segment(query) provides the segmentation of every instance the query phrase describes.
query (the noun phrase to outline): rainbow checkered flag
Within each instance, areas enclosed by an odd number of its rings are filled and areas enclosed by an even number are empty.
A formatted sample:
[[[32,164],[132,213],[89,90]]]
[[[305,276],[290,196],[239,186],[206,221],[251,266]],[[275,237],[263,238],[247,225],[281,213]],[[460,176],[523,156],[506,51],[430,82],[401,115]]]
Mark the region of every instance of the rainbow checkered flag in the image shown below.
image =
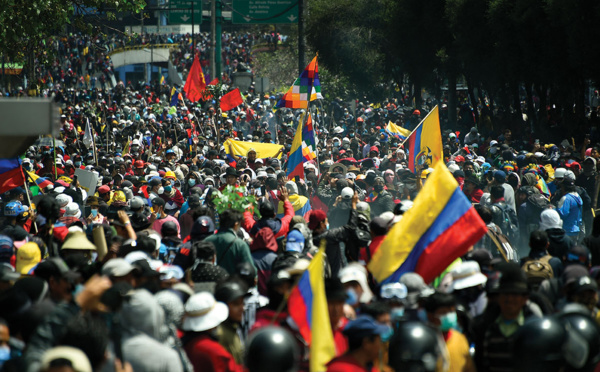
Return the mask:
[[[304,70],[300,76],[277,104],[276,107],[281,108],[293,108],[298,109],[302,108],[306,109],[308,106],[308,102],[318,99],[322,99],[320,82],[318,74],[318,69],[317,56],[315,56],[309,65]],[[310,91],[310,98],[309,95],[309,89]]]

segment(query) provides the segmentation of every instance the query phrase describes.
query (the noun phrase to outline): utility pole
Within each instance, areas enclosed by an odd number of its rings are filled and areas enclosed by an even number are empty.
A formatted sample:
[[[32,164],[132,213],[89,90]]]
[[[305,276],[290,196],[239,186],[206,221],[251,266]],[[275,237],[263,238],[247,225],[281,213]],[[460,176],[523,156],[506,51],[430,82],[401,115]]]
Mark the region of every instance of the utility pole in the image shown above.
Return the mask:
[[[215,52],[216,56],[215,57],[216,77],[221,79],[222,59],[222,55],[221,51],[222,47],[222,4],[221,0],[215,0],[216,14],[216,23],[215,28],[216,36]]]
[[[190,1],[191,5],[191,18],[192,32],[191,36],[192,40],[192,64],[195,58],[195,47],[196,49],[194,33],[195,31],[195,25],[194,2],[196,1],[192,0]]]
[[[305,61],[306,42],[305,41],[305,25],[304,4],[304,0],[298,0],[298,64],[299,74],[301,74],[306,66]]]
[[[211,79],[217,78],[216,73],[216,0],[211,0],[211,52],[210,57],[211,75]]]

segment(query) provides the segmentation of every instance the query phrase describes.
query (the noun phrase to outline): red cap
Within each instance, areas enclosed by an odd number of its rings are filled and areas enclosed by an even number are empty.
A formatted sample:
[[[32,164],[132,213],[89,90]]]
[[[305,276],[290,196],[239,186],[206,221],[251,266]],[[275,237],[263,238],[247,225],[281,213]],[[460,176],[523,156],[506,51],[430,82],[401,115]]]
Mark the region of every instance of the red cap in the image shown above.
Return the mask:
[[[457,163],[466,161],[465,160],[465,158],[463,156],[459,155],[457,156],[456,156],[454,160]]]
[[[312,210],[310,214],[309,219],[308,227],[312,230],[316,229],[320,223],[326,219],[327,217],[326,213],[322,210],[318,209],[316,210]]]
[[[134,167],[137,168],[144,168],[145,163],[144,162],[143,160],[136,160],[134,164]]]
[[[421,115],[421,114],[420,110],[417,109],[413,111],[413,115]]]
[[[379,153],[379,149],[375,146],[372,146],[369,151],[374,151],[378,153]]]
[[[98,188],[98,193],[100,194],[104,194],[110,192],[110,187],[107,185],[103,185]]]

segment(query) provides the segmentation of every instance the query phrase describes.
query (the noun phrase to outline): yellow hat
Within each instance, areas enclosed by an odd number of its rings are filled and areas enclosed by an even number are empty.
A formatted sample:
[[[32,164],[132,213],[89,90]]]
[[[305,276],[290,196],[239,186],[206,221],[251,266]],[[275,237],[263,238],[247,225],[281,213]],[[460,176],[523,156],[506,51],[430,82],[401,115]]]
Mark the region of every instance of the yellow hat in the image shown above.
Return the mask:
[[[33,242],[29,242],[24,244],[17,250],[16,261],[16,271],[22,275],[28,275],[32,268],[36,266],[41,260],[41,252],[37,243]]]
[[[112,200],[115,202],[123,202],[125,203],[127,201],[124,192],[120,190],[118,190],[114,192]]]
[[[61,248],[61,249],[78,250],[96,250],[96,246],[88,240],[86,234],[83,232],[76,231],[68,234]]]
[[[167,179],[171,179],[176,180],[177,178],[174,172],[172,171],[167,171],[165,174],[164,178]]]

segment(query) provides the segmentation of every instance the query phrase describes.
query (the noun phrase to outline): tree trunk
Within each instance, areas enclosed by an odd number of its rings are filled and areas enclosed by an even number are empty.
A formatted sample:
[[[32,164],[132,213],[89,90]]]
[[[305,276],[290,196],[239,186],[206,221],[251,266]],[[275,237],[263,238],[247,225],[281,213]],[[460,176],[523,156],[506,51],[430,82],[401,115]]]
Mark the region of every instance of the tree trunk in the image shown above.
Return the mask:
[[[456,77],[455,73],[449,73],[448,76],[448,122],[449,128],[455,128],[457,123],[457,106]]]
[[[540,132],[546,126],[548,121],[547,114],[547,88],[546,84],[540,83],[536,87],[540,100],[539,106],[538,121],[538,125]]]
[[[526,96],[527,110],[527,114],[529,122],[530,123],[531,123],[534,127],[537,122],[535,115],[535,112],[533,104],[533,97],[532,84],[530,83],[525,83]]]
[[[422,84],[420,80],[418,79],[413,79],[413,88],[414,90],[413,95],[415,102],[415,108],[420,110],[422,106],[422,98],[421,94],[422,88]]]
[[[473,88],[471,79],[467,76],[465,76],[467,85],[468,94],[471,101],[472,107],[473,105],[473,109],[475,120],[476,127],[479,123],[479,113],[478,109],[477,100],[474,93],[474,89]]]

